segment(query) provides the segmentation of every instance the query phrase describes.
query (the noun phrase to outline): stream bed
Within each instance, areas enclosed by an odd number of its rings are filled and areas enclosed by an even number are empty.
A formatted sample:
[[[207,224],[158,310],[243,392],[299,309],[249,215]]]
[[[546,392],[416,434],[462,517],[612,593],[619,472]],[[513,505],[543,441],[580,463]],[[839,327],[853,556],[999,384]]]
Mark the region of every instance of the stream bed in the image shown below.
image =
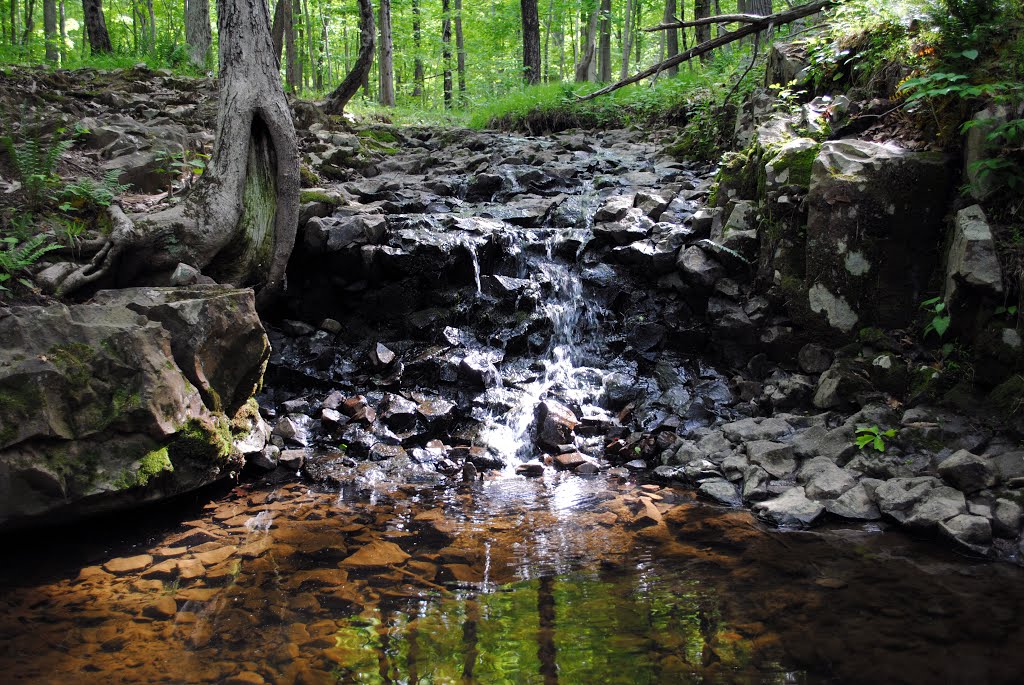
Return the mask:
[[[182,523],[167,511],[144,533],[129,531],[127,521],[104,521],[102,529],[22,541],[18,559],[8,558],[0,575],[0,662],[5,682],[48,683],[830,683],[1016,683],[1022,665],[1024,590],[1020,569],[1004,564],[974,563],[899,534],[846,526],[791,533],[764,530],[748,513],[693,502],[687,493],[635,480],[551,473],[540,479],[504,478],[446,487],[389,484],[368,470],[340,492],[266,483],[234,488],[206,505],[194,504],[194,519]]]

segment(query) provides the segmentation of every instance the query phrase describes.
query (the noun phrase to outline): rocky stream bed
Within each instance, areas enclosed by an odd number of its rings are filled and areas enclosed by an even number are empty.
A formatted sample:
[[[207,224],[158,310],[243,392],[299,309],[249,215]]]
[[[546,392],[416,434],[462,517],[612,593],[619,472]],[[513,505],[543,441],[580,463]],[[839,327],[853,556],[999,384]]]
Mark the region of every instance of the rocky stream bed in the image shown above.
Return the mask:
[[[0,668],[16,682],[447,683],[1017,682],[1024,636],[1017,620],[1024,602],[1020,561],[1024,446],[998,419],[940,408],[905,393],[908,372],[927,367],[927,352],[888,332],[841,347],[791,319],[788,303],[759,280],[754,208],[740,200],[709,208],[713,170],[664,155],[673,131],[566,132],[545,137],[394,127],[349,132],[306,121],[301,148],[321,187],[306,189],[285,299],[262,319],[272,351],[269,357],[250,293],[207,284],[184,268],[171,286],[100,293],[91,303],[0,309],[2,391],[45,377],[42,415],[19,396],[0,395],[4,424],[0,492],[8,492],[0,522],[20,524],[32,516],[75,516],[181,495],[146,515],[145,530],[123,514],[55,532],[7,534],[10,561],[0,572]],[[91,136],[103,143],[137,140],[129,154],[157,155],[141,132],[159,124],[160,89],[130,110],[150,123],[90,120]],[[90,341],[128,341],[141,325],[153,334],[143,374],[116,342],[88,355],[63,339],[78,331]],[[881,451],[856,447],[857,429],[889,430]],[[115,408],[85,423],[78,405],[99,399]],[[55,450],[67,441],[88,458],[84,468]],[[193,488],[230,473],[241,481],[195,492]],[[241,321],[248,335],[234,341],[226,332]],[[204,138],[194,120],[182,136]],[[262,389],[247,403],[266,362]],[[137,210],[158,200],[139,196]]]

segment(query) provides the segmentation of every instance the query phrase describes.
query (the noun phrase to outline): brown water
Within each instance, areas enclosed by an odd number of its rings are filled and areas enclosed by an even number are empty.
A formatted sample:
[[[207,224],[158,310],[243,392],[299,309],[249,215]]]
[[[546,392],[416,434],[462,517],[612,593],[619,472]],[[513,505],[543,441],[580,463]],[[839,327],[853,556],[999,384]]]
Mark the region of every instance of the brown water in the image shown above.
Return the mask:
[[[550,474],[539,480],[505,479],[447,488],[367,482],[339,493],[311,491],[304,485],[239,487],[196,512],[196,519],[181,524],[149,514],[146,533],[130,532],[130,520],[62,538],[49,533],[9,541],[0,586],[0,681],[40,683],[606,683],[1017,683],[1024,663],[1024,572],[1006,565],[974,563],[902,535],[845,528],[800,534],[764,531],[747,513],[692,503],[687,493],[611,479]]]

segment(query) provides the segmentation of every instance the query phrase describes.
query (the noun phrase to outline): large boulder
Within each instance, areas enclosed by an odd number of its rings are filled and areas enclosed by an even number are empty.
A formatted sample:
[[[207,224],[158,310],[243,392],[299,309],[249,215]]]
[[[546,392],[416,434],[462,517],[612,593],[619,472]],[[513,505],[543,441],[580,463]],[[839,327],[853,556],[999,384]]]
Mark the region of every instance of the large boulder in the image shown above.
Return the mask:
[[[15,307],[0,310],[0,527],[21,525],[43,518],[54,520],[122,508],[169,497],[214,482],[241,464],[241,451],[238,444],[247,446],[262,427],[252,398],[260,383],[270,348],[255,311],[253,291],[219,286],[184,288],[142,288],[102,292],[88,304]]]
[[[947,157],[939,153],[907,150],[896,145],[844,139],[825,142],[812,167],[807,231],[806,262],[815,265],[813,281],[808,283],[809,308],[824,315],[828,326],[847,335],[862,326],[905,327],[918,314],[918,307],[938,260],[943,214],[948,201],[951,178]]]

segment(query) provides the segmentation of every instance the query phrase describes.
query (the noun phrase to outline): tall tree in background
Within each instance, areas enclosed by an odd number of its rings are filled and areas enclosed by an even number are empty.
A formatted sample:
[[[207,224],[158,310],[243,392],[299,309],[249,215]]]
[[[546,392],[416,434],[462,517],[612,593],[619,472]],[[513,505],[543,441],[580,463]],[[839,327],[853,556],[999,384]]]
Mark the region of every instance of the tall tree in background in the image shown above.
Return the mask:
[[[539,20],[537,0],[521,0],[521,12],[523,43],[523,74],[525,82],[531,85],[540,83],[541,71],[541,58]]]
[[[711,0],[694,0],[694,20],[706,19],[711,16]],[[711,26],[707,24],[695,26],[695,43],[699,45],[711,39]],[[702,62],[706,62],[709,56],[706,52],[699,57]]]
[[[594,4],[586,24],[586,34],[581,36],[582,49],[576,67],[575,81],[580,82],[594,81],[596,78],[595,59],[597,35],[601,4],[594,0]]]
[[[284,36],[286,28],[286,13],[290,7],[290,0],[277,0],[273,17],[271,33],[273,50],[279,65],[281,64],[281,54],[284,47]]]
[[[185,0],[185,14],[184,18],[186,43],[189,49],[189,57],[192,64],[199,68],[204,68],[208,65],[209,55],[212,44],[212,32],[210,19],[209,0]],[[279,51],[276,58],[279,59]]]
[[[45,43],[45,56],[47,61],[55,63],[59,62],[60,58],[60,53],[58,45],[57,9],[56,0],[43,0],[43,16]]]
[[[378,68],[379,78],[379,104],[389,107],[395,106],[392,30],[391,19],[391,7],[390,0],[380,0],[379,9],[379,23],[380,39]]]
[[[620,78],[626,78],[629,73],[630,52],[632,48],[634,36],[633,26],[634,14],[634,0],[627,0],[627,5],[624,17],[624,25],[622,35],[622,64],[620,72]]]
[[[455,0],[455,16],[454,20],[456,47],[456,64],[460,107],[466,107],[466,55],[465,42],[463,33],[462,10],[462,0]]]
[[[375,46],[375,31],[373,7],[370,0],[358,0],[360,17],[360,47],[355,63],[340,85],[326,98],[323,109],[327,114],[342,114],[345,107],[367,78],[373,62]]]
[[[679,41],[678,32],[675,28],[664,32],[663,37],[665,44],[665,54],[666,58],[671,58],[679,54]],[[665,8],[663,18],[663,23],[670,24],[678,19],[682,21],[685,17],[685,1],[682,5],[679,17],[676,17],[676,0],[665,0]],[[666,70],[669,76],[673,76],[677,75],[679,69],[678,65],[673,65]]]
[[[93,54],[104,54],[112,52],[112,46],[106,24],[101,0],[83,0],[83,12],[90,48]]]
[[[451,109],[453,97],[453,86],[451,64],[451,29],[450,0],[442,0],[442,58],[443,80],[443,96],[445,109]]]
[[[415,97],[421,97],[424,93],[424,84],[425,78],[424,65],[421,53],[422,46],[421,23],[419,0],[412,0],[412,19],[414,46],[415,51],[414,60],[414,65],[413,88],[412,95]]]
[[[598,55],[598,80],[602,82],[609,82],[611,79],[611,0],[601,0],[601,15],[599,32],[600,32]]]
[[[27,43],[31,40],[35,27],[35,0],[25,0],[24,25],[24,30],[22,38],[22,43]]]
[[[67,275],[58,290],[66,293],[111,282],[116,285],[161,282],[181,263],[192,265],[220,282],[254,287],[263,301],[281,287],[298,226],[299,182],[299,157],[291,112],[282,88],[279,67],[273,54],[268,7],[265,0],[220,0],[218,4],[219,68],[219,105],[216,137],[210,165],[183,203],[145,217],[145,221],[135,225],[115,204],[111,208],[112,231],[106,245],[89,264]]]

